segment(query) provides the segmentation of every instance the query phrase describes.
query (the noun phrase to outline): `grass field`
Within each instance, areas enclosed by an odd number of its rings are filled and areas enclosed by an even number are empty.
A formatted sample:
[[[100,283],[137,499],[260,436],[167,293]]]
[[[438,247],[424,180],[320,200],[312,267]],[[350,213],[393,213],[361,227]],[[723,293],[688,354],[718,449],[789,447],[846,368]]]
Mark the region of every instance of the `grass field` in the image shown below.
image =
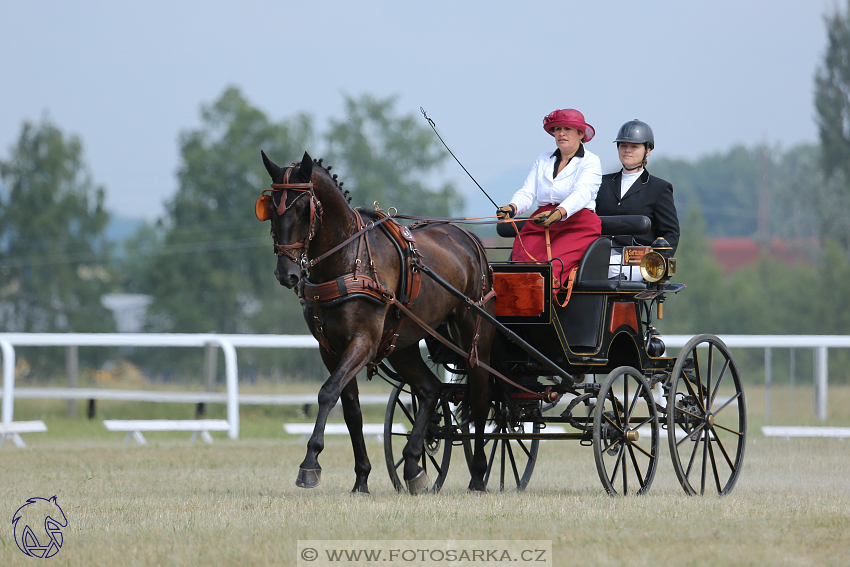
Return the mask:
[[[57,565],[295,565],[298,539],[515,539],[552,540],[555,565],[849,565],[850,554],[850,443],[831,439],[767,439],[758,430],[764,422],[763,401],[754,387],[749,396],[750,432],[743,472],[735,490],[729,497],[685,497],[667,460],[662,460],[652,491],[644,497],[609,498],[600,486],[591,450],[569,442],[544,442],[527,492],[472,496],[464,490],[469,477],[458,448],[442,493],[417,497],[396,493],[388,480],[381,443],[367,441],[373,467],[370,497],[353,498],[347,494],[354,481],[351,447],[346,438],[330,437],[322,458],[323,486],[309,492],[294,487],[294,479],[305,450],[304,441],[282,434],[281,423],[301,418],[296,408],[243,408],[242,439],[234,442],[217,433],[214,445],[188,444],[188,434],[149,434],[149,445],[122,444],[123,434],[107,433],[99,421],[63,418],[64,402],[18,402],[15,419],[46,419],[50,432],[24,436],[30,448],[21,451],[8,442],[0,450],[0,515],[7,515],[0,532],[0,566],[30,565],[32,561],[16,548],[10,519],[27,498],[56,496],[68,519],[62,550],[50,560]],[[193,408],[160,403],[156,408],[102,403],[97,418],[193,417]],[[831,391],[831,425],[850,425],[850,416],[832,406],[849,395],[840,389]],[[372,408],[367,420],[381,421],[382,409]],[[211,408],[212,417],[223,417],[223,408]],[[801,414],[796,423],[814,423]]]

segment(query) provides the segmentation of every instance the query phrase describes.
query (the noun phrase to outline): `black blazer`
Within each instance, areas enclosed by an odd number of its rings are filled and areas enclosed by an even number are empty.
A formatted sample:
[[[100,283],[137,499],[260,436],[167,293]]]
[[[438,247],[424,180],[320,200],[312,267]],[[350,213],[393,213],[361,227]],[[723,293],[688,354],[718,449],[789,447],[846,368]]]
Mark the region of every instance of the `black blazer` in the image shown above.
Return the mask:
[[[652,226],[649,233],[634,237],[638,244],[649,246],[657,237],[663,237],[668,241],[675,254],[680,234],[679,224],[673,198],[673,189],[671,184],[664,180],[650,175],[646,169],[628,190],[625,196],[621,199],[621,172],[604,175],[596,199],[596,213],[600,216],[629,215],[643,215],[649,217]]]

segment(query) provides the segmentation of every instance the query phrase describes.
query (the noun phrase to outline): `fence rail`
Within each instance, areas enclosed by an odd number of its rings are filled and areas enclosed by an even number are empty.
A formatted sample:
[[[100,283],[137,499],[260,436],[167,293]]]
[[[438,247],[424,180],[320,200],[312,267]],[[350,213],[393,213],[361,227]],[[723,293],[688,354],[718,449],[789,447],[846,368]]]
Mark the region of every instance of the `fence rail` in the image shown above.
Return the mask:
[[[88,334],[78,333],[0,333],[0,348],[3,378],[2,423],[7,425],[13,422],[14,398],[101,399],[119,399],[141,401],[226,403],[230,439],[239,438],[239,404],[260,404],[315,403],[316,395],[239,395],[238,383],[237,348],[318,348],[317,342],[311,335],[249,335],[125,333]],[[58,346],[71,347],[90,346],[113,347],[180,347],[221,348],[224,355],[226,392],[161,392],[95,389],[61,388],[30,388],[15,390],[15,346]],[[821,335],[720,335],[729,348],[764,348],[765,353],[766,412],[769,416],[771,373],[771,348],[812,348],[815,353],[814,381],[817,418],[824,422],[827,418],[828,348],[850,348],[850,336]],[[677,355],[674,349],[683,347],[691,337],[684,335],[668,335],[663,337],[670,357]],[[385,396],[365,396],[360,397],[363,403],[383,403]]]
[[[2,423],[7,424],[13,422],[14,404],[15,356],[14,346],[63,346],[68,347],[91,346],[116,347],[193,347],[204,348],[210,345],[220,347],[224,355],[225,369],[227,420],[230,427],[228,434],[231,439],[239,438],[239,407],[240,399],[238,387],[237,347],[268,348],[318,348],[315,339],[308,335],[220,335],[216,334],[112,333],[95,334],[75,333],[0,333],[0,350],[3,360],[3,382]]]

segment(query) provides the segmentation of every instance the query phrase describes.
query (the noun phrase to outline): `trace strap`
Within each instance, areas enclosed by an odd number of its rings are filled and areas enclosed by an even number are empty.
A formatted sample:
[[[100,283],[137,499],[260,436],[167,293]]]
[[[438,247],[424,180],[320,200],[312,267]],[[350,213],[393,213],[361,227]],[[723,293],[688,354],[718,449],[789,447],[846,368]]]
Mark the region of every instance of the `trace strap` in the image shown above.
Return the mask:
[[[433,329],[429,326],[421,319],[415,315],[405,306],[393,300],[392,303],[414,322],[444,345],[456,353],[466,358],[473,358],[472,353],[467,353]],[[531,390],[511,380],[488,365],[482,362],[475,356],[473,361],[471,359],[472,366],[479,366],[490,373],[511,385],[527,393],[533,394],[543,400],[549,400],[548,396]],[[492,292],[482,299],[482,303],[485,303],[494,297],[496,293]]]

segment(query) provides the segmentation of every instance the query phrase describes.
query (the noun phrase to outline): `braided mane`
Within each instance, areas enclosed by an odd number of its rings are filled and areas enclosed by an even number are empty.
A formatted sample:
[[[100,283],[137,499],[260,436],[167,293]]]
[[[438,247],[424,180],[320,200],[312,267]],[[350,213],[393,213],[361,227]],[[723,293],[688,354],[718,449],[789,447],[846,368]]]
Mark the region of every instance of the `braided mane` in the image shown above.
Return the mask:
[[[325,167],[322,163],[324,158],[317,159],[313,159],[313,164],[319,166],[324,172],[324,173],[330,177],[337,189],[342,193],[344,198],[346,198],[348,203],[350,204],[351,198],[349,195],[349,190],[342,190],[343,182],[337,181],[337,174],[331,174],[330,171],[332,166]]]

